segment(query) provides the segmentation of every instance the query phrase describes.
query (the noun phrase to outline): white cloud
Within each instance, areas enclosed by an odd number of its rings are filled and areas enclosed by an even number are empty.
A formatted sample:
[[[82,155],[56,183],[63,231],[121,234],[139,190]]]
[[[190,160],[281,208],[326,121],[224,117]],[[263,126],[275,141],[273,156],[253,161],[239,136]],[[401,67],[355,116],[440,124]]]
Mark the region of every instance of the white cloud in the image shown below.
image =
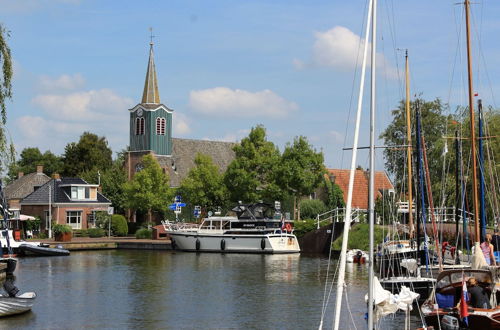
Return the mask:
[[[189,120],[185,114],[173,112],[173,126],[174,124],[173,131],[175,136],[180,135],[180,136],[185,135],[191,132]]]
[[[311,63],[307,64],[298,59],[294,59],[293,64],[295,68],[302,69],[309,66],[324,67],[331,67],[338,70],[347,71],[354,69],[356,64],[360,65],[362,60],[363,52],[365,45],[364,39],[347,28],[342,26],[336,26],[331,29],[323,32],[315,32],[315,41],[313,46]],[[398,73],[395,68],[390,65],[383,54],[377,53],[377,68],[383,69],[385,76],[396,78]],[[368,50],[368,65],[370,65],[370,50]],[[370,42],[367,47],[371,47]]]
[[[251,92],[237,89],[233,90],[226,87],[215,87],[217,88],[193,91],[190,92],[189,106],[195,111],[207,115],[212,115],[237,118],[259,117],[280,118],[286,117],[289,113],[298,110],[298,106],[295,102],[288,101],[270,90],[265,90],[257,92]]]
[[[39,78],[39,86],[44,90],[49,91],[72,90],[82,88],[85,84],[85,80],[81,74],[78,73],[73,75],[64,74],[58,77],[54,78],[44,75]]]
[[[107,89],[100,89],[80,92],[76,92],[64,95],[56,94],[45,94],[36,96],[31,102],[36,105],[41,107],[47,115],[57,120],[70,121],[89,121],[114,120],[115,115],[120,115],[133,105],[133,101],[129,98],[119,96],[111,90]]]

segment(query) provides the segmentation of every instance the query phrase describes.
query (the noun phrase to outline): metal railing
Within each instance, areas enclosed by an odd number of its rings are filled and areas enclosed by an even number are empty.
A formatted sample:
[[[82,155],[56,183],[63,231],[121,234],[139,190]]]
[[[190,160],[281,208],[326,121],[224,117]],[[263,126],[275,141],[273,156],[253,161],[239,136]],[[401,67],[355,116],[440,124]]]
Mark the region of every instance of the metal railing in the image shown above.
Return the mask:
[[[317,228],[318,230],[321,226],[329,224],[329,223],[344,222],[346,208],[336,208],[334,209],[317,215],[316,219],[317,223]],[[355,208],[357,209],[352,209],[351,216],[352,222],[360,222],[364,219],[366,219],[367,214],[367,210],[363,209]]]

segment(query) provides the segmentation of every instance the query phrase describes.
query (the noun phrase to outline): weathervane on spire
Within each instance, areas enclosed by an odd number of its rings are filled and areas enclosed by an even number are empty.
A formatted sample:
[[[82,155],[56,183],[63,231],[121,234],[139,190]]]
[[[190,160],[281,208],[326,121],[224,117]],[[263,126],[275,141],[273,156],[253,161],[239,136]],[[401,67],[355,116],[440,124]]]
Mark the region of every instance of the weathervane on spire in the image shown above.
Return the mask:
[[[151,27],[149,28],[150,32],[150,45],[153,45],[153,38],[157,36],[154,36],[152,30],[153,32],[153,28]]]

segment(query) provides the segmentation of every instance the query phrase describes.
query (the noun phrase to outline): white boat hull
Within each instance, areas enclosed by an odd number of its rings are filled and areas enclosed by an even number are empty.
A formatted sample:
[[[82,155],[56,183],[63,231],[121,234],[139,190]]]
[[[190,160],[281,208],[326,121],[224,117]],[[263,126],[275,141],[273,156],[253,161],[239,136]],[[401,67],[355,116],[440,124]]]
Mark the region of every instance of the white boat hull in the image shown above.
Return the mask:
[[[0,317],[12,315],[19,314],[29,311],[32,307],[34,303],[36,296],[35,292],[28,292],[21,295],[14,297],[0,295]]]
[[[188,232],[172,231],[167,233],[171,236],[173,248],[184,251],[205,252],[242,253],[255,253],[266,254],[289,253],[299,253],[300,249],[297,238],[291,234],[268,234],[256,235],[244,234],[240,235],[232,234],[202,234],[194,232]]]

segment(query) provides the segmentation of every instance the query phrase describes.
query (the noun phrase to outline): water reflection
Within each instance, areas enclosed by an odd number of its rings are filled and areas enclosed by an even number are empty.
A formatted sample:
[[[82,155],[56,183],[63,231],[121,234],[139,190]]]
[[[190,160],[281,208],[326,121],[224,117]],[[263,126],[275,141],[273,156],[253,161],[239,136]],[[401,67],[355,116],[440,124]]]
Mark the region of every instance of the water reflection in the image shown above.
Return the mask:
[[[70,257],[30,258],[20,260],[17,272],[17,286],[23,291],[35,291],[38,297],[32,312],[0,320],[0,329],[15,328],[67,329],[71,328],[126,329],[146,328],[159,329],[196,328],[317,329],[321,315],[328,261],[316,256],[298,255],[269,255],[190,253],[159,251],[140,251],[111,250],[73,253]],[[366,266],[348,265],[346,293],[350,300],[350,308],[355,325],[359,328],[365,327],[364,314],[367,307],[362,303],[366,288]],[[330,328],[332,323],[334,297],[330,299],[324,328]],[[354,328],[344,305],[342,323],[344,328]],[[386,328],[397,328],[398,320],[387,323]],[[331,277],[336,269],[333,265],[329,272]]]

